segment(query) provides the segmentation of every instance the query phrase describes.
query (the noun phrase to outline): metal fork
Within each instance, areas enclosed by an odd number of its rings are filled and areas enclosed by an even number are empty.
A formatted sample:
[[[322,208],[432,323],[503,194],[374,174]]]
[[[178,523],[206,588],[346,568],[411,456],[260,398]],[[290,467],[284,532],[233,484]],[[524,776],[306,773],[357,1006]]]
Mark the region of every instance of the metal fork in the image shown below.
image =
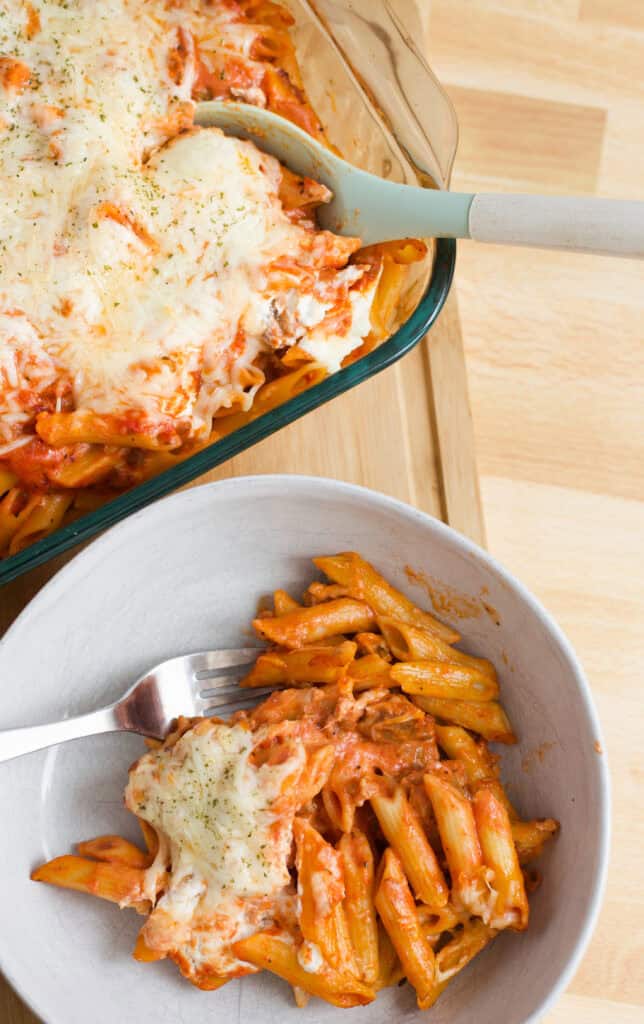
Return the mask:
[[[163,662],[139,678],[118,702],[91,713],[49,724],[0,731],[0,762],[70,740],[103,733],[126,731],[163,740],[177,716],[223,715],[255,705],[258,700],[272,692],[272,688],[239,689],[239,680],[261,652],[260,647],[231,650],[211,651],[178,657]]]

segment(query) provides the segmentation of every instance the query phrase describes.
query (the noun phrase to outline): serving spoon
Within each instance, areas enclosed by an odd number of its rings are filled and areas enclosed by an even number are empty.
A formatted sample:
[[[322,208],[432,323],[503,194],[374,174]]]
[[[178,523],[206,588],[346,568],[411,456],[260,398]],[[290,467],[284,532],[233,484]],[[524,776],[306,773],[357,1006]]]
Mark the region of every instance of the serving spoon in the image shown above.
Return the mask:
[[[580,197],[513,194],[465,194],[395,183],[358,169],[323,146],[295,124],[267,110],[242,103],[213,101],[197,104],[196,123],[202,127],[216,126],[229,135],[250,140],[295,172],[325,184],[334,195],[330,203],[318,209],[319,225],[336,233],[361,237],[363,245],[411,237],[472,238],[476,241],[630,257],[644,257],[644,202]]]

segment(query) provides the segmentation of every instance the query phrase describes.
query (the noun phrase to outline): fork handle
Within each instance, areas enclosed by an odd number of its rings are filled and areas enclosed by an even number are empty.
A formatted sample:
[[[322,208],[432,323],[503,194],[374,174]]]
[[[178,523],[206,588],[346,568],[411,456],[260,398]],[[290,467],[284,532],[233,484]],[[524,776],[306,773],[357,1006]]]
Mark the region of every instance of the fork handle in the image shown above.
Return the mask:
[[[91,713],[54,723],[37,726],[11,729],[0,731],[0,763],[13,758],[70,740],[103,733],[122,730],[123,726],[117,716],[115,707],[111,706]]]

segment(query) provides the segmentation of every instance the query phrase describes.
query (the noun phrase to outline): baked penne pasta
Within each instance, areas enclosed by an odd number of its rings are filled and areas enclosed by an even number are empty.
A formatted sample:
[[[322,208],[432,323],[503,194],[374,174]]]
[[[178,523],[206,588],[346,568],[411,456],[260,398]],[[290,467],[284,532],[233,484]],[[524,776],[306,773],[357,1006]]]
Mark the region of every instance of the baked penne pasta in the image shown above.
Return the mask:
[[[307,390],[324,380],[329,373],[324,367],[310,361],[298,368],[282,375],[261,388],[250,410],[226,415],[215,421],[213,441],[226,436],[243,427]]]
[[[371,988],[377,985],[379,974],[378,930],[374,899],[374,862],[372,850],[367,837],[358,830],[342,835],[338,845],[344,873],[345,893],[344,908],[351,942],[361,980]]]
[[[304,938],[316,946],[325,961],[337,970],[357,974],[343,902],[345,895],[344,876],[341,857],[310,824],[296,817],[294,824],[294,835],[296,847],[296,864],[298,879],[298,922]]]
[[[359,600],[367,602],[379,616],[391,616],[411,624],[423,627],[448,643],[456,643],[460,638],[459,634],[426,612],[418,608],[407,598],[393,587],[367,562],[354,552],[350,552],[332,556],[318,557],[313,559],[315,565],[333,581],[346,587],[351,596]]]
[[[253,964],[258,968],[268,970],[311,995],[321,998],[333,1005],[344,1008],[368,1004],[375,996],[375,992],[353,976],[327,968],[314,972],[307,971],[299,962],[295,945],[287,936],[266,933],[259,933],[237,942],[234,947],[235,954],[241,959]]]
[[[470,800],[451,783],[438,775],[428,774],[424,776],[424,784],[432,804],[450,874],[452,899],[457,909],[464,908],[477,915],[482,916],[487,913],[488,877],[485,867],[474,814]]]
[[[353,683],[353,687],[356,692],[366,689],[394,687],[395,684],[391,676],[389,663],[377,654],[368,654],[354,660],[348,665],[347,673]]]
[[[274,613],[278,616],[297,610],[300,605],[284,590],[279,589],[274,592],[273,598],[274,600]]]
[[[497,932],[475,919],[471,919],[436,955],[435,970],[435,981],[430,1006],[434,1003],[455,975],[459,972],[492,941]]]
[[[116,862],[103,863],[92,859],[71,855],[66,855],[54,859],[32,872],[31,878],[36,881],[44,881],[61,887],[92,894],[106,900],[120,904],[126,903],[135,904],[143,899],[145,878],[143,869]]]
[[[182,445],[182,436],[172,424],[167,422],[147,426],[146,430],[138,429],[137,418],[127,419],[109,415],[101,415],[88,410],[79,410],[69,413],[40,413],[36,421],[36,430],[40,438],[53,448],[58,448],[80,444],[101,445],[154,450],[171,450]]]
[[[113,0],[99,38],[94,0],[75,0],[72,32],[68,5],[44,1],[44,6],[14,3],[2,14],[13,52],[0,58],[0,95],[4,97],[2,189],[14,216],[0,224],[0,244],[13,255],[0,268],[0,499],[15,485],[32,498],[90,488],[98,505],[153,477],[294,398],[368,352],[407,320],[420,277],[410,265],[430,259],[426,243],[409,239],[361,250],[361,241],[319,229],[315,211],[332,197],[326,186],[283,166],[252,143],[194,123],[197,102],[212,99],[253,104],[284,116],[333,149],[307,97],[290,31],[295,19],[280,4],[217,0],[201,5],[184,0],[145,0],[145,18],[131,0]],[[43,519],[45,535],[81,517],[88,509],[73,493],[62,516]],[[0,545],[0,558],[40,539],[41,529]],[[78,152],[94,171],[89,178],[79,171]],[[55,264],[57,286],[42,289]],[[29,167],[29,189],[14,169]],[[100,111],[94,117],[77,116],[94,108],[100,95]],[[83,75],[68,75],[71,63],[83,68]],[[48,226],[36,238],[33,224]]]
[[[525,886],[513,838],[511,824],[506,808],[491,789],[482,786],[474,795],[472,802],[477,829],[485,864],[493,873],[493,886],[496,897],[488,923],[496,929],[510,927],[522,931],[528,926],[529,910]]]
[[[384,988],[391,987],[398,984],[405,979],[404,970],[389,936],[380,919],[378,919],[378,939],[379,973],[376,987],[378,991]]]
[[[486,701],[495,699],[499,694],[498,683],[485,674],[470,666],[441,661],[429,661],[425,660],[400,663],[392,667],[391,674],[397,684],[407,693],[452,700],[471,701]]]
[[[98,896],[146,916],[132,955],[143,964],[170,958],[193,985],[208,992],[246,974],[269,970],[289,983],[299,1008],[316,996],[340,1008],[369,1004],[379,990],[409,980],[421,1008],[431,1007],[451,980],[502,930],[523,930],[529,923],[529,902],[538,880],[526,865],[559,829],[555,820],[519,821],[501,782],[496,758],[472,720],[496,736],[511,729],[497,701],[445,700],[403,693],[405,681],[419,666],[455,668],[499,690],[494,670],[482,659],[450,661],[451,646],[426,628],[376,616],[370,602],[378,588],[366,596],[351,582],[311,584],[299,601],[281,589],[274,592],[273,605],[254,620],[255,629],[276,648],[259,654],[243,685],[276,687],[262,703],[228,720],[179,717],[164,740],[147,740],[148,751],[131,768],[124,801],[140,822],[146,849],[116,835],[106,835],[78,844],[78,856],[61,856],[35,870],[33,879]],[[475,708],[467,730],[443,711],[454,706]],[[409,658],[414,644],[417,650],[436,657]]]
[[[300,799],[303,807],[315,799],[327,782],[335,759],[335,751],[332,743],[318,748],[308,753],[306,765],[303,770],[299,782]]]
[[[361,632],[370,628],[374,623],[373,611],[365,602],[346,598],[342,598],[311,607],[299,609],[277,618],[254,620],[253,624],[257,632],[264,638],[275,644],[292,649],[315,643],[325,638],[339,634]]]
[[[17,482],[18,478],[14,473],[9,470],[4,468],[0,464],[0,498],[4,496]]]
[[[10,541],[8,550],[10,555],[17,553],[56,529],[61,525],[66,512],[72,502],[72,495],[61,493],[50,493],[42,496],[27,515],[23,515]]]
[[[440,698],[414,694],[412,698],[417,705],[440,721],[458,725],[477,733],[488,741],[509,744],[517,743],[508,719],[500,704],[495,701],[480,702]]]
[[[15,537],[32,514],[41,505],[42,497],[35,494],[31,496],[20,487],[11,487],[0,501],[0,553],[8,550]]]
[[[77,845],[78,852],[81,857],[127,865],[133,868],[145,869],[150,865],[152,858],[133,844],[119,836],[113,835],[103,836]]]
[[[437,662],[448,662],[472,668],[496,682],[496,671],[492,663],[485,659],[472,657],[446,642],[428,630],[385,616],[378,616],[378,626],[386,643],[394,657],[399,661],[408,662],[424,661]]]
[[[407,978],[416,991],[419,1009],[426,1009],[431,1003],[434,981],[434,952],[424,935],[418,919],[416,908],[401,862],[394,851],[387,847],[384,853],[378,877],[375,901],[378,912]]]
[[[356,655],[357,645],[349,641],[345,641],[333,647],[305,647],[290,651],[260,655],[250,672],[241,680],[240,686],[256,687],[321,683],[332,683],[337,681],[345,672]],[[284,615],[292,613],[285,611]]]
[[[531,821],[513,821],[511,826],[513,839],[519,860],[522,865],[530,862],[540,856],[546,843],[556,834],[559,828],[559,823],[552,819],[542,819]]]
[[[449,891],[435,854],[427,839],[421,823],[405,796],[402,787],[398,786],[391,794],[379,794],[371,797],[371,804],[386,839],[398,856],[417,899],[430,906],[437,908],[447,904]]]

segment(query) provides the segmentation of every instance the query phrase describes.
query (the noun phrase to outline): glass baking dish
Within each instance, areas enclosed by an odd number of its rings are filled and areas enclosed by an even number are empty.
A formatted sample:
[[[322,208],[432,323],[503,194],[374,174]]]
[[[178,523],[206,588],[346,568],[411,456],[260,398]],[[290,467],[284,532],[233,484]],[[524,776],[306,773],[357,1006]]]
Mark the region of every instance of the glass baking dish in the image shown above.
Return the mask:
[[[354,164],[388,179],[431,187],[447,187],[456,150],[458,133],[454,110],[413,41],[424,37],[428,4],[423,0],[282,0],[295,16],[294,37],[307,92],[333,143]],[[128,491],[0,563],[0,585],[50,559],[217,466],[276,431],[391,365],[422,339],[436,319],[446,299],[453,275],[456,249],[454,241],[438,240],[431,245],[427,260],[410,267],[392,335],[375,350],[301,394],[152,479]]]

